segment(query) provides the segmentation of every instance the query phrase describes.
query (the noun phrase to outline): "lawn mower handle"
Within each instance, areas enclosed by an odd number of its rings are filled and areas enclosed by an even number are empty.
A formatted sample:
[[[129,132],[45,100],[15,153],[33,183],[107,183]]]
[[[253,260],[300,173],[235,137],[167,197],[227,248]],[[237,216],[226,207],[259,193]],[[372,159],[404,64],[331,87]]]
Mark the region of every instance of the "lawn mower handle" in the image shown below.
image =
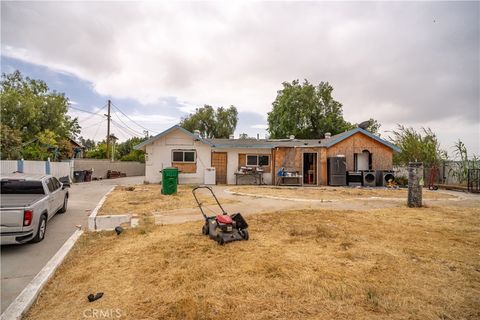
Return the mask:
[[[205,219],[207,219],[207,215],[205,214],[203,210],[202,205],[199,201],[196,195],[196,190],[201,189],[208,189],[211,193],[216,201],[221,210],[224,215],[227,215],[227,213],[221,205],[219,201],[213,191],[211,187],[207,186],[198,186],[194,188],[193,187],[192,193],[201,211],[201,212]]]

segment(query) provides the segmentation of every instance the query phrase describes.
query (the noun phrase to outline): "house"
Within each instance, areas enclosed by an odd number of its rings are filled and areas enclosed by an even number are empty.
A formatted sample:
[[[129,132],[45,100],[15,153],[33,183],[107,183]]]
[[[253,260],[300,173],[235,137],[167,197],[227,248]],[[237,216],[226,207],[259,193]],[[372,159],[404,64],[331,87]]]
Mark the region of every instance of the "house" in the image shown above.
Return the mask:
[[[236,184],[238,176],[245,178],[240,173],[246,170],[261,168],[264,184],[278,184],[281,179],[276,173],[283,168],[288,172],[295,172],[302,179],[301,184],[306,185],[327,185],[327,157],[345,156],[346,169],[350,171],[365,170],[392,170],[393,166],[392,160],[393,152],[399,151],[398,147],[363,129],[357,128],[322,139],[269,139],[205,139],[176,125],[136,146],[135,149],[145,151],[146,171],[146,181],[153,183],[161,182],[161,170],[166,167],[176,167],[180,169],[179,184],[204,184],[205,170],[210,167],[216,167],[216,184]]]

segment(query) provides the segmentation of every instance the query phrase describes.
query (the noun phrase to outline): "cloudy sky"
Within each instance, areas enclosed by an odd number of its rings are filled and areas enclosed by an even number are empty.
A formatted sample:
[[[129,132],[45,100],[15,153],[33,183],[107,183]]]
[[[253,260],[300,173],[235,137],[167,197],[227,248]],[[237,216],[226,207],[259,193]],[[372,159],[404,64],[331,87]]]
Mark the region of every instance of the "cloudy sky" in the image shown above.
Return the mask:
[[[28,76],[44,79],[51,88],[65,93],[73,101],[71,114],[79,117],[84,136],[99,139],[105,135],[106,127],[102,114],[107,98],[115,104],[114,131],[122,140],[132,135],[141,135],[146,128],[152,133],[157,133],[176,123],[196,107],[206,104],[221,106],[235,105],[241,114],[236,134],[265,135],[266,115],[283,81],[306,79],[314,83],[327,80],[334,86],[334,98],[343,104],[345,118],[351,122],[360,122],[372,117],[382,122],[382,136],[386,137],[398,123],[417,128],[430,127],[438,134],[444,148],[449,149],[458,138],[462,139],[474,153],[480,154],[480,3],[426,2],[382,3],[364,2],[238,2],[233,3],[197,2],[158,3],[150,2],[1,2],[1,61],[2,73],[18,69]],[[98,113],[94,115],[77,109]]]

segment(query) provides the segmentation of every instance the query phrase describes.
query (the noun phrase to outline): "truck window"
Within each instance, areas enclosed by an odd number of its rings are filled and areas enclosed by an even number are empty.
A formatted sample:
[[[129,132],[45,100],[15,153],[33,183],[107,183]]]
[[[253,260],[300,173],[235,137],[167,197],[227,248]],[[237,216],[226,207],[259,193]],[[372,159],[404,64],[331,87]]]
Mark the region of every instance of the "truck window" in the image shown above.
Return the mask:
[[[1,180],[1,194],[45,194],[43,186],[41,182],[42,181],[13,180]]]
[[[54,186],[55,190],[59,189],[60,187],[61,189],[61,185],[57,178],[53,177],[52,179]]]
[[[47,186],[50,192],[50,193],[56,190],[55,189],[54,183],[52,178],[49,178],[47,181]]]

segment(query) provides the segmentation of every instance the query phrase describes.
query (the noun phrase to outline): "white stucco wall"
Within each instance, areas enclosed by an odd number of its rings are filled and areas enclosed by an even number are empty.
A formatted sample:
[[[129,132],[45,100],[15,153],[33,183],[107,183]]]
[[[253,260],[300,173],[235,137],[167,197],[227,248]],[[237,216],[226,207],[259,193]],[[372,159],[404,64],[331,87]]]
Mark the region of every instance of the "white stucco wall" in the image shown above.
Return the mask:
[[[242,148],[228,149],[224,149],[220,148],[216,149],[214,147],[214,151],[223,152],[227,152],[227,184],[235,184],[235,173],[238,169],[238,154],[271,154],[271,150],[269,149]],[[272,184],[272,173],[263,173],[263,179],[265,184]],[[240,178],[239,183],[248,182],[247,178]],[[272,159],[270,155],[270,166]]]
[[[146,159],[145,180],[151,183],[158,183],[162,181],[161,169],[172,166],[172,150],[184,149],[186,150],[195,149],[197,154],[196,157],[196,173],[180,173],[179,178],[179,184],[202,184],[204,181],[204,174],[205,168],[210,166],[211,162],[211,150],[210,146],[200,141],[196,141],[190,136],[179,130],[175,130],[146,146]]]

